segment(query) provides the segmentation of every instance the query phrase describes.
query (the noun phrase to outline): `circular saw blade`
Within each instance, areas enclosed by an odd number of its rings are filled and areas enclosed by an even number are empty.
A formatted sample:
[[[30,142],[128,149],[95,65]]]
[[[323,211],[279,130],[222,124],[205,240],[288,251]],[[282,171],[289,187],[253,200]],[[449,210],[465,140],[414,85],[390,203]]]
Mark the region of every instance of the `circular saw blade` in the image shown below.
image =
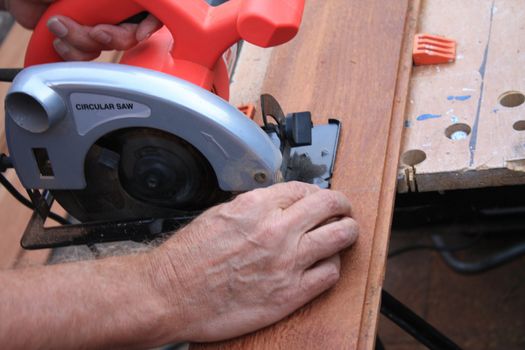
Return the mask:
[[[92,146],[85,159],[85,168],[86,188],[81,190],[52,190],[53,195],[66,211],[81,222],[116,220],[131,220],[149,218],[163,218],[192,215],[228,199],[231,193],[220,190],[213,168],[197,149],[187,142],[170,133],[148,128],[131,128],[116,131],[103,137]]]

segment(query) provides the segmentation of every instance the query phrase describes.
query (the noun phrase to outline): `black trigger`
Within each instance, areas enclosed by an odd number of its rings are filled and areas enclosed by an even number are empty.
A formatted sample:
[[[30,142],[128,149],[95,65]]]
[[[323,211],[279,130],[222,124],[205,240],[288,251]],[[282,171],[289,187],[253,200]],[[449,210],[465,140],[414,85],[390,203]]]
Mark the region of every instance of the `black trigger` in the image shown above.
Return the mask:
[[[149,14],[150,13],[146,11],[142,11],[144,12],[141,12],[128,18],[118,24],[128,23],[137,24],[138,24],[142,22]]]

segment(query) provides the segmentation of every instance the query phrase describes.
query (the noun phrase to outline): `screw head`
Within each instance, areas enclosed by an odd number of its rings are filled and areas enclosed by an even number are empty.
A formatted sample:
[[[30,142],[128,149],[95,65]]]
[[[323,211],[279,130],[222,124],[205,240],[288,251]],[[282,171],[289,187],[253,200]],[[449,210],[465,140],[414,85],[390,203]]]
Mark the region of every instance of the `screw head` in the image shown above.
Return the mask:
[[[160,183],[160,179],[156,176],[152,174],[151,174],[147,177],[146,182],[148,188],[153,189],[157,188],[158,187]]]
[[[265,173],[259,172],[254,175],[254,180],[259,183],[263,183],[266,182],[267,177]]]

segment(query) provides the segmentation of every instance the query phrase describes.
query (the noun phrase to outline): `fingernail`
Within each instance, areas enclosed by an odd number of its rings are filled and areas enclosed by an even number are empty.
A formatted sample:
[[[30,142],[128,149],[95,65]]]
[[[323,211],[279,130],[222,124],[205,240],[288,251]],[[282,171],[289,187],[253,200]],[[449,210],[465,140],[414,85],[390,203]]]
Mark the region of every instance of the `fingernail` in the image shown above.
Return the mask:
[[[68,45],[61,40],[59,39],[55,39],[53,43],[53,45],[55,49],[60,56],[63,56],[69,52],[69,48]]]
[[[68,30],[66,26],[56,17],[53,17],[48,20],[47,25],[48,29],[56,36],[59,38],[62,38],[68,35]]]
[[[102,44],[109,44],[112,40],[112,36],[107,33],[101,30],[97,32],[96,31],[93,35],[93,38],[97,41]]]

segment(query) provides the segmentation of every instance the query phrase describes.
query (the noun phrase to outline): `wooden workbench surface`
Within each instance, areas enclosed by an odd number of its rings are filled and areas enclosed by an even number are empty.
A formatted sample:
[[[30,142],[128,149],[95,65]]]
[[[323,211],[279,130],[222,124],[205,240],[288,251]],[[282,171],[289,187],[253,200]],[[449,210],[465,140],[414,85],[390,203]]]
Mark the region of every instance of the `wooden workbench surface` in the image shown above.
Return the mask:
[[[476,1],[428,0],[422,4],[418,31],[445,36],[458,41],[456,63],[433,66],[415,67],[412,77],[409,102],[405,123],[405,130],[398,184],[398,192],[417,191],[430,191],[521,184],[525,183],[525,86],[525,2],[521,0],[480,0]]]

